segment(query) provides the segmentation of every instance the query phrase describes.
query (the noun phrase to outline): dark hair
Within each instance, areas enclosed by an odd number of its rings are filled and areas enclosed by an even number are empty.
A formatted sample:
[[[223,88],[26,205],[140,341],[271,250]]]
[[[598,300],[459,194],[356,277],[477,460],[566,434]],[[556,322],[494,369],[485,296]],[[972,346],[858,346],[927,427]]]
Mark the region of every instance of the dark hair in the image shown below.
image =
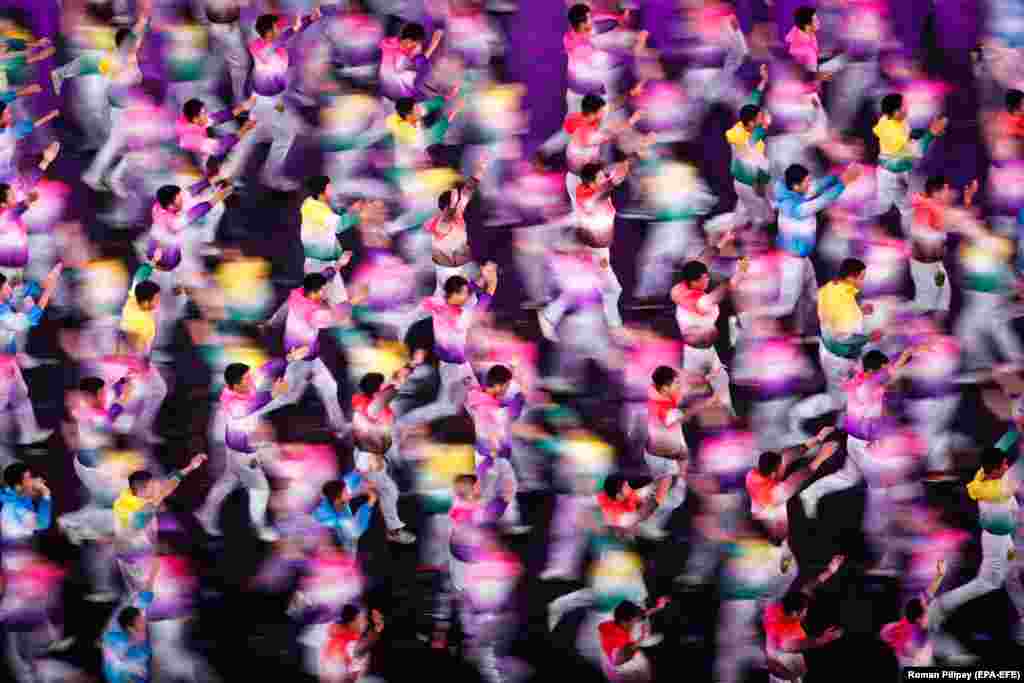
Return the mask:
[[[160,294],[160,287],[154,282],[150,280],[146,280],[137,284],[134,289],[134,296],[138,304],[145,304],[153,300],[156,296]]]
[[[146,470],[140,470],[131,474],[128,479],[129,486],[133,494],[138,495],[138,494],[144,486],[154,478],[152,474]]]
[[[4,203],[7,202],[11,191],[11,185],[4,183],[0,183],[0,202]]]
[[[807,6],[801,6],[794,11],[794,23],[798,28],[802,29],[811,24],[816,13],[815,8]]]
[[[631,601],[622,601],[615,608],[613,614],[614,621],[620,623],[624,623],[635,620],[644,614],[643,609]]]
[[[243,379],[245,375],[249,372],[250,368],[249,366],[243,363],[231,363],[226,368],[224,372],[224,379],[226,384],[230,387],[237,386]]]
[[[761,475],[768,476],[775,472],[782,462],[782,458],[780,454],[768,451],[761,454],[758,461],[758,470]]]
[[[904,617],[910,622],[917,622],[926,611],[922,600],[919,598],[913,598],[906,603],[904,610]]]
[[[132,31],[128,28],[120,28],[115,34],[115,46],[120,49],[127,39],[132,38]]]
[[[361,611],[360,608],[352,604],[346,604],[341,611],[339,619],[339,623],[344,624],[350,624],[357,618]]]
[[[468,282],[464,277],[457,275],[453,275],[446,280],[443,287],[445,298],[447,298],[459,292],[464,288],[468,286]]]
[[[608,475],[605,479],[602,487],[605,494],[610,498],[615,498],[622,490],[627,481],[627,479],[622,475],[617,473],[613,473]]]
[[[687,283],[693,282],[699,279],[709,272],[705,264],[697,260],[691,260],[684,264],[681,272],[682,280]]]
[[[584,114],[592,114],[597,112],[606,104],[604,99],[597,95],[592,94],[588,94],[583,97],[581,104],[581,112]]]
[[[332,503],[341,495],[344,490],[345,486],[342,482],[336,480],[332,480],[325,483],[322,488],[322,493],[325,498]]]
[[[512,380],[513,374],[509,368],[503,365],[499,364],[491,367],[488,371],[485,378],[485,386],[492,387],[507,383]]]
[[[593,162],[585,165],[582,168],[579,175],[582,182],[589,185],[595,181],[602,168],[600,163]]]
[[[841,262],[839,270],[839,279],[845,279],[852,276],[858,275],[866,270],[866,265],[862,260],[855,258],[846,258]]]
[[[451,207],[454,193],[451,189],[441,193],[438,198],[438,209],[441,211],[447,211]]]
[[[1008,112],[1012,113],[1019,109],[1024,102],[1024,92],[1016,89],[1011,89],[1006,93],[1005,100],[1005,105]]]
[[[862,359],[862,364],[865,370],[869,372],[877,371],[889,363],[888,357],[882,352],[876,349],[877,350],[872,350],[865,354]]]
[[[0,102],[0,115],[1,115],[6,111],[7,105],[5,102]]]
[[[762,110],[758,105],[752,104],[747,104],[740,108],[738,116],[741,123],[745,125],[754,121]]]
[[[784,177],[785,186],[791,190],[795,190],[796,186],[804,181],[809,175],[809,171],[803,166],[799,164],[793,164],[788,167],[785,172]]]
[[[426,32],[423,26],[418,23],[409,23],[402,27],[399,37],[401,41],[409,40],[421,43],[426,40]]]
[[[477,476],[474,474],[458,474],[454,479],[454,484],[459,485],[465,485],[472,486],[476,484],[478,480]]]
[[[201,100],[194,98],[186,102],[183,107],[183,113],[186,119],[190,121],[194,120],[200,113],[205,105]]]
[[[893,93],[883,97],[881,104],[881,110],[883,115],[887,116],[891,116],[900,110],[903,104],[903,96],[897,93]]]
[[[785,595],[782,601],[783,611],[788,615],[793,615],[801,611],[809,606],[810,601],[807,595],[799,591],[792,591]]]
[[[117,622],[122,629],[126,630],[132,627],[134,623],[142,613],[139,608],[132,606],[127,606],[118,613]]]
[[[319,175],[309,178],[306,182],[306,189],[310,196],[314,197],[318,197],[323,194],[330,183],[330,178],[325,175]]]
[[[371,396],[378,392],[385,381],[384,374],[373,372],[363,376],[359,383],[359,388],[362,393],[366,395]]]
[[[0,274],[0,287],[2,287],[7,281],[7,280],[6,276],[1,273]]]
[[[567,17],[569,23],[573,29],[577,29],[584,23],[585,23],[590,14],[590,8],[584,4],[575,4],[568,10]]]
[[[255,21],[255,29],[258,35],[262,38],[274,28],[278,21],[278,16],[271,14],[263,14]]]
[[[94,395],[101,391],[105,385],[105,383],[101,378],[95,377],[86,377],[79,382],[79,390]]]
[[[8,487],[13,488],[21,484],[25,474],[30,471],[30,467],[26,463],[16,462],[9,465],[4,469],[3,474],[4,482]]]
[[[1007,454],[1003,451],[994,447],[989,447],[982,451],[980,458],[982,467],[986,473],[991,473],[1000,467],[1007,460]]]
[[[180,187],[173,185],[164,185],[158,189],[156,196],[159,204],[166,209],[172,204],[181,191]]]
[[[397,100],[395,104],[396,111],[401,118],[404,118],[414,111],[415,101],[413,98],[404,97]]]
[[[303,288],[304,294],[308,296],[321,290],[326,286],[327,280],[321,273],[309,273],[303,277]]]
[[[677,372],[673,369],[667,366],[659,366],[652,374],[652,381],[655,387],[659,389],[672,383],[677,378]]]
[[[926,181],[924,188],[925,194],[929,196],[933,195],[936,192],[940,191],[949,184],[945,176],[941,175],[931,175]]]

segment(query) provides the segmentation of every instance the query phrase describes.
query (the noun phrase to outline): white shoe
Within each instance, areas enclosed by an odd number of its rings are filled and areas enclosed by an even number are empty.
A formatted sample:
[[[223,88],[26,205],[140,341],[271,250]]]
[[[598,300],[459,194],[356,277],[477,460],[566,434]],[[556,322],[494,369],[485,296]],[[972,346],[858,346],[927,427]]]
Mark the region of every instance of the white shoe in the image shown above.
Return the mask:
[[[40,429],[33,433],[24,435],[19,443],[21,445],[28,445],[41,443],[49,439],[54,432],[52,429]]]
[[[108,189],[104,184],[100,178],[96,178],[92,176],[82,176],[82,182],[96,192],[101,193],[108,191]]]
[[[559,339],[556,329],[552,323],[545,318],[542,311],[538,311],[537,318],[543,336],[550,341],[558,343]]]
[[[548,568],[541,572],[538,577],[540,581],[550,581],[557,580],[568,581],[575,580],[571,573],[565,570],[557,568]]]
[[[64,78],[58,71],[54,70],[50,74],[53,87],[55,94],[59,96],[61,93]]]
[[[68,650],[75,642],[75,637],[66,637],[52,642],[46,648],[47,652],[62,652]]]
[[[119,597],[117,593],[110,591],[101,591],[90,593],[84,596],[84,599],[89,602],[99,604],[109,604],[117,601]]]
[[[532,530],[532,526],[528,525],[520,524],[515,525],[508,525],[504,527],[504,533],[511,535],[520,535],[525,534]]]
[[[269,543],[273,543],[280,540],[280,534],[270,527],[262,527],[256,531],[258,536],[262,541]]]

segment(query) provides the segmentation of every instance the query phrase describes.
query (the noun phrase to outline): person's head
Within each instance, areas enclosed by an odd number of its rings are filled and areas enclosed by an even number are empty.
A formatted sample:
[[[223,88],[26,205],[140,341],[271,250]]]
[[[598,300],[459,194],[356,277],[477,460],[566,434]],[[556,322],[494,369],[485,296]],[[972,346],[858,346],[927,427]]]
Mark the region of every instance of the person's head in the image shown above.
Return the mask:
[[[402,28],[399,37],[401,49],[408,53],[422,51],[426,38],[426,32],[423,26],[417,23],[409,23]]]
[[[410,98],[400,98],[395,102],[396,112],[401,119],[411,124],[416,124],[419,118],[419,113],[414,99]]]
[[[464,305],[469,298],[470,294],[469,283],[463,276],[455,275],[450,277],[445,281],[443,289],[446,302],[453,305]]]
[[[608,474],[603,483],[602,491],[609,499],[616,500],[621,500],[625,498],[630,494],[631,490],[629,482],[623,475],[616,473]]]
[[[129,487],[132,494],[139,498],[146,499],[153,498],[156,481],[151,473],[145,470],[140,470],[131,474],[128,479]]]
[[[365,611],[355,605],[347,604],[342,609],[339,619],[339,623],[344,626],[360,633],[366,630],[368,623]]]
[[[359,383],[359,388],[361,393],[367,396],[374,396],[385,383],[385,377],[382,373],[372,372],[363,376]]]
[[[865,372],[869,373],[873,373],[883,369],[889,364],[889,358],[882,352],[876,349],[868,352],[862,357],[862,365]]]
[[[784,176],[784,181],[787,188],[792,191],[806,195],[811,191],[812,187],[811,177],[808,169],[799,164],[792,164],[786,170]]]
[[[16,202],[16,194],[10,184],[0,183],[0,208],[5,209],[14,206]]]
[[[682,280],[689,289],[693,289],[701,291],[706,291],[710,283],[710,275],[708,269],[705,264],[696,260],[685,263],[682,269]]]
[[[752,131],[761,122],[761,109],[758,105],[752,104],[747,104],[739,109],[739,120],[745,129]]]
[[[592,29],[590,8],[584,4],[576,4],[569,9],[567,16],[569,24],[573,31],[581,33],[588,32]]]
[[[681,388],[681,382],[678,373],[673,369],[667,366],[659,366],[652,374],[652,382],[655,389],[658,393],[668,397],[675,397]]]
[[[210,124],[207,111],[204,104],[201,100],[193,98],[187,101],[183,107],[183,115],[188,122],[206,127]]]
[[[797,28],[805,32],[812,33],[816,31],[819,27],[819,22],[815,8],[807,6],[802,6],[795,10],[794,17],[794,23]]]
[[[322,493],[325,499],[329,501],[332,506],[339,509],[348,503],[351,498],[346,485],[342,481],[331,480],[324,484],[322,488]]]
[[[325,276],[319,273],[308,273],[303,279],[303,293],[306,298],[315,301],[320,301],[323,295],[323,291],[327,284],[327,280]]]
[[[264,14],[259,17],[255,24],[255,29],[258,36],[265,41],[273,41],[277,36],[278,16],[271,14]]]
[[[926,196],[939,202],[945,204],[951,204],[953,200],[953,191],[944,175],[933,175],[928,178],[925,183],[924,192]]]
[[[996,479],[1001,477],[1005,474],[1009,467],[1009,462],[1005,452],[995,447],[988,447],[981,454],[981,464],[986,476],[989,478]]]
[[[584,165],[580,172],[580,178],[583,185],[592,185],[597,182],[603,168],[601,164],[595,162]]]
[[[641,607],[630,601],[623,601],[616,606],[613,613],[613,618],[616,623],[628,631],[644,618],[644,611]]]
[[[226,368],[224,374],[224,378],[226,386],[233,391],[241,393],[248,393],[252,388],[252,379],[249,366],[243,363],[231,363]]]
[[[127,606],[120,611],[117,618],[118,623],[122,631],[127,634],[135,641],[141,641],[146,639],[146,622],[143,614],[141,610],[133,606]]]
[[[13,121],[11,109],[7,105],[6,103],[0,102],[0,127],[6,128],[12,125]]]
[[[1005,104],[1007,112],[1015,115],[1024,113],[1024,91],[1012,89],[1007,92],[1005,99]]]
[[[489,369],[485,377],[485,391],[494,396],[503,396],[507,390],[512,380],[513,375],[511,371],[508,367],[499,364],[494,366]]]
[[[782,603],[782,607],[784,612],[788,617],[797,619],[801,621],[806,617],[810,601],[808,597],[805,593],[797,591],[793,591],[784,596]]]
[[[3,471],[4,482],[6,486],[18,492],[22,492],[30,488],[32,484],[33,475],[30,468],[26,463],[16,462],[7,466]]]
[[[841,262],[839,272],[839,279],[846,281],[859,288],[863,286],[866,275],[866,266],[864,262],[859,259],[853,258],[847,258]]]
[[[438,199],[438,209],[447,216],[453,216],[461,200],[464,189],[464,184],[458,183],[452,188],[442,193]]]
[[[0,272],[0,301],[8,301],[13,295],[13,290],[6,277]]]
[[[146,280],[136,285],[134,289],[134,295],[139,309],[145,311],[151,311],[156,309],[159,304],[160,288],[156,283],[150,280]]]
[[[904,119],[907,113],[904,104],[904,99],[902,95],[897,93],[892,93],[883,97],[881,104],[881,111],[884,116],[898,121]]]
[[[904,610],[904,616],[907,621],[911,623],[915,623],[923,627],[927,626],[927,610],[924,605],[923,601],[919,598],[913,598],[906,603]]]
[[[101,393],[106,383],[100,377],[86,377],[80,381],[79,386],[80,391],[95,403],[98,403],[101,399]]]
[[[129,28],[120,28],[115,34],[115,45],[118,50],[124,50],[129,48],[133,44],[134,40],[132,32]]]
[[[455,494],[459,499],[471,502],[478,500],[480,496],[480,487],[478,477],[474,474],[460,474],[455,477],[453,484]]]
[[[605,112],[606,103],[604,99],[597,95],[591,94],[585,95],[581,103],[581,112],[589,121],[600,121]]]
[[[780,454],[775,452],[763,452],[759,458],[758,463],[758,472],[763,476],[780,480],[785,471],[782,465],[782,458]]]
[[[330,188],[331,184],[329,176],[324,175],[318,175],[308,179],[306,183],[306,188],[310,197],[324,201],[331,195]]]
[[[157,200],[161,207],[169,211],[176,212],[180,211],[183,206],[183,195],[180,187],[173,185],[164,185],[157,190]]]

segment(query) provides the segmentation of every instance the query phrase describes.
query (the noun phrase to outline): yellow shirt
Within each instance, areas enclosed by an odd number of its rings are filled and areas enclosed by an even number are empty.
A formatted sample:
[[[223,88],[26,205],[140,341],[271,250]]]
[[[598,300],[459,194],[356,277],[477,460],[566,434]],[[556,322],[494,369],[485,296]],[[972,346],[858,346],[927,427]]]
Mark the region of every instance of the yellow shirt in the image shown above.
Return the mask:
[[[122,331],[140,339],[143,343],[143,348],[138,350],[148,354],[156,335],[156,323],[154,311],[145,311],[140,308],[137,302],[133,291],[129,296],[122,311],[122,317],[120,327]]]
[[[910,139],[910,128],[906,120],[899,121],[883,116],[872,130],[878,138],[880,143],[880,151],[882,155],[897,156],[905,153]]]
[[[1007,493],[1003,485],[1003,479],[986,479],[984,469],[979,469],[974,480],[967,484],[967,489],[969,496],[972,500],[996,503],[1006,502],[1012,497],[1013,493]]]
[[[397,114],[392,114],[386,120],[387,129],[392,133],[398,143],[404,145],[412,145],[417,143],[420,131],[419,127],[404,120]]]
[[[746,147],[753,132],[747,130],[741,122],[737,122],[733,127],[726,132],[725,136],[728,142],[734,147],[742,149]],[[762,138],[753,146],[762,156],[765,152],[765,144]]]
[[[143,509],[146,504],[145,500],[133,494],[130,489],[125,489],[114,502],[113,509],[118,528],[125,532],[138,529],[143,519],[137,516]]]
[[[822,329],[835,337],[860,333],[863,327],[863,314],[856,300],[859,289],[848,282],[833,281],[828,283],[819,290],[818,297],[818,314]]]

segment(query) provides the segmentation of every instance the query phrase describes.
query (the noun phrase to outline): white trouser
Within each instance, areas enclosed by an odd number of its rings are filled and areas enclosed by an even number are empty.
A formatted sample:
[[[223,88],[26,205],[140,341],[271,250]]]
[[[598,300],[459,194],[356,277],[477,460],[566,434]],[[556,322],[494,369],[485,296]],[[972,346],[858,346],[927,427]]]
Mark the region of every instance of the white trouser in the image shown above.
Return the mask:
[[[146,434],[152,432],[161,407],[168,394],[168,386],[161,373],[155,365],[150,364],[145,374],[136,378],[134,390],[140,398],[140,407],[138,416],[132,426],[132,431],[136,434]]]
[[[799,495],[808,516],[812,518],[816,516],[818,503],[824,497],[832,493],[843,491],[855,486],[863,480],[863,472],[864,460],[868,457],[867,450],[871,443],[848,435],[847,440],[847,453],[843,468],[816,481],[802,491]]]
[[[915,290],[913,304],[914,308],[921,311],[936,311],[949,312],[951,300],[951,287],[947,273],[942,262],[925,263],[911,258],[910,264]],[[940,286],[937,281],[937,277],[943,281]]]
[[[852,377],[857,368],[858,360],[839,356],[828,350],[823,343],[819,343],[819,357],[826,382],[826,391],[833,401],[834,405],[834,410],[844,408],[846,404],[846,393],[842,386]]]
[[[269,502],[270,486],[259,458],[272,458],[275,454],[274,446],[266,445],[258,448],[255,453],[249,454],[227,449],[227,465],[223,473],[214,484],[197,514],[201,518],[212,521],[216,519],[224,500],[239,486],[246,488],[249,499],[249,509],[251,521],[256,528],[261,529],[266,526],[266,512]]]
[[[556,496],[555,509],[551,525],[546,568],[567,576],[574,577],[579,575],[580,567],[586,545],[587,535],[579,527],[581,515],[589,505],[588,497],[570,494],[560,494]]]
[[[969,582],[938,597],[935,601],[939,618],[937,626],[960,607],[972,600],[1002,587],[1007,581],[1010,571],[1009,551],[1014,547],[1012,535],[996,535],[983,530],[981,536],[982,560],[977,576]],[[1018,583],[1014,590],[1020,595],[1020,576],[1018,571],[1014,580]],[[1018,612],[1024,604],[1017,604]]]
[[[878,201],[877,211],[879,215],[887,213],[891,207],[895,206],[900,214],[902,231],[904,235],[910,235],[910,225],[913,216],[909,198],[910,172],[894,173],[879,165],[876,172],[877,193]]]
[[[0,400],[0,412],[4,413],[4,432],[11,426],[9,420],[13,420],[22,441],[38,434],[40,428],[37,422],[27,386],[19,369],[11,380],[7,390]]]
[[[603,307],[608,327],[613,328],[622,326],[622,319],[619,310],[619,303],[623,289],[621,284],[611,264],[610,248],[592,248],[591,253],[596,257],[604,260],[607,265],[603,268],[602,299]],[[570,305],[570,297],[563,292],[560,296],[545,307],[543,313],[544,317],[557,329]]]
[[[860,61],[848,61],[843,68],[836,75],[831,93],[829,112],[832,126],[837,130],[846,130],[852,127],[857,114],[863,101],[867,96],[870,88],[879,80],[879,64],[876,59]]]
[[[285,162],[298,134],[304,127],[304,121],[286,104],[283,94],[271,97],[258,96],[250,115],[258,124],[242,140],[238,146],[236,163],[242,168],[256,144],[270,143],[271,147],[263,171],[263,180],[279,181],[284,178]]]
[[[775,213],[767,198],[757,193],[753,187],[744,183],[734,180],[733,185],[737,198],[736,212],[740,224],[750,222],[755,229],[759,228],[772,222]]]
[[[725,367],[721,361],[714,346],[706,348],[697,348],[685,344],[683,351],[683,369],[709,377],[710,384],[713,388],[715,397],[725,406],[731,410],[732,406],[728,375]]]
[[[512,499],[500,520],[504,523],[510,525],[520,524],[520,512],[516,497],[518,490],[518,482],[515,471],[510,461],[504,457],[498,456],[493,458],[493,462],[480,482],[481,486],[481,498],[487,502],[505,494],[507,482],[512,491]],[[478,472],[481,464],[487,459],[478,452],[474,455],[474,462]]]
[[[249,70],[251,66],[251,59],[238,22],[227,24],[210,22],[207,26],[209,30],[211,39],[220,55],[226,62],[231,82],[233,102],[237,104],[246,99],[246,86]]]
[[[570,214],[563,218],[539,225],[530,226],[518,229],[516,233],[516,260],[528,298],[534,301],[547,301],[550,297],[550,284],[547,277],[546,261],[553,246],[563,243],[566,229],[576,224],[574,216]]]
[[[556,366],[558,376],[572,383],[580,383],[584,382],[587,361],[593,361],[601,366],[606,372],[614,372],[620,365],[615,348],[609,336],[607,318],[604,311],[592,306],[588,306],[565,317],[560,335],[562,341],[558,348]],[[557,305],[561,299],[557,299],[552,303]]]
[[[336,307],[348,301],[347,289],[341,274],[340,269],[336,269],[335,275],[329,280],[325,289],[326,299],[330,306]],[[325,268],[333,265],[335,263],[307,257],[304,261],[304,274],[317,273],[322,273]]]
[[[88,146],[100,147],[109,134],[111,129],[110,106],[108,98],[108,87],[106,78],[98,74],[82,75],[73,79],[71,105],[73,115],[85,134]]]
[[[1007,299],[1002,294],[964,290],[964,305],[955,326],[955,334],[963,343],[965,359],[964,365],[966,370],[974,370],[989,367],[997,362],[989,349],[988,340],[993,339],[1006,360],[1017,363],[1024,355],[1024,351],[1003,309],[1007,307]]]
[[[152,273],[149,279],[160,287],[159,310],[157,314],[157,333],[154,343],[154,348],[165,348],[172,345],[174,330],[179,320],[185,315],[188,299],[184,293],[176,294],[175,290],[183,285],[183,267],[180,263],[174,270],[153,269]]]
[[[362,176],[362,170],[368,163],[369,152],[364,149],[353,149],[351,150],[324,152],[325,174],[329,176],[335,195],[332,199],[344,196],[355,196],[383,200],[390,200],[394,194],[392,187],[381,181]]]
[[[472,367],[467,363],[456,364],[439,361],[438,366],[438,371],[440,382],[437,398],[431,403],[414,409],[403,415],[396,420],[396,426],[402,427],[420,424],[426,424],[441,418],[458,414],[464,405],[469,390],[466,381],[473,376]]]
[[[98,184],[113,164],[115,160],[125,147],[126,139],[126,131],[123,122],[125,108],[114,106],[109,109],[110,125],[110,133],[106,140],[83,175],[83,181]]]
[[[758,437],[760,449],[773,451],[790,447],[798,443],[799,439],[792,435],[789,418],[799,398],[786,396],[788,397],[780,398],[765,401],[757,400],[751,402],[751,420],[754,432]]]
[[[204,658],[189,648],[186,643],[188,626],[191,622],[189,616],[152,621],[147,623],[154,663],[154,683],[170,683],[178,681],[203,681],[214,680],[213,671]]]
[[[571,204],[573,211],[577,211],[576,198],[578,188],[582,181],[580,177],[571,171],[566,172],[565,180],[566,188]]]
[[[696,227],[696,222],[691,219],[660,221],[651,223],[644,245],[637,262],[638,281],[635,290],[635,296],[642,299],[666,296],[671,288],[673,274],[677,265],[689,258],[696,258],[703,246]]]
[[[386,469],[386,457],[378,455],[375,459],[370,453],[362,451],[356,448],[354,454],[356,468],[364,478],[373,484],[379,496],[380,508],[386,526],[389,531],[395,531],[403,528],[405,524],[400,520],[397,509],[399,497],[399,488]],[[372,462],[378,458],[385,462],[385,470],[374,470],[370,468]]]
[[[779,310],[782,315],[793,315],[795,323],[796,330],[808,335],[814,334],[817,327],[817,300],[818,284],[812,261],[808,258],[786,254],[782,260],[782,267],[779,300]]]
[[[338,395],[338,384],[320,357],[311,360],[301,360],[288,363],[285,373],[285,378],[289,388],[282,401],[288,404],[297,403],[302,397],[311,382],[325,407],[330,425],[333,430],[344,430],[347,425],[347,420],[340,406]]]
[[[667,477],[674,477],[674,482],[665,499],[657,508],[648,521],[653,526],[662,530],[667,524],[673,512],[685,502],[687,490],[686,476],[681,467],[679,460],[651,455],[645,451],[644,458],[652,477],[657,481]]]
[[[757,630],[757,623],[760,613],[760,603],[756,600],[723,600],[720,605],[714,680],[720,683],[739,683],[743,678],[743,671],[749,666],[761,666],[764,661],[764,652],[758,641]]]

